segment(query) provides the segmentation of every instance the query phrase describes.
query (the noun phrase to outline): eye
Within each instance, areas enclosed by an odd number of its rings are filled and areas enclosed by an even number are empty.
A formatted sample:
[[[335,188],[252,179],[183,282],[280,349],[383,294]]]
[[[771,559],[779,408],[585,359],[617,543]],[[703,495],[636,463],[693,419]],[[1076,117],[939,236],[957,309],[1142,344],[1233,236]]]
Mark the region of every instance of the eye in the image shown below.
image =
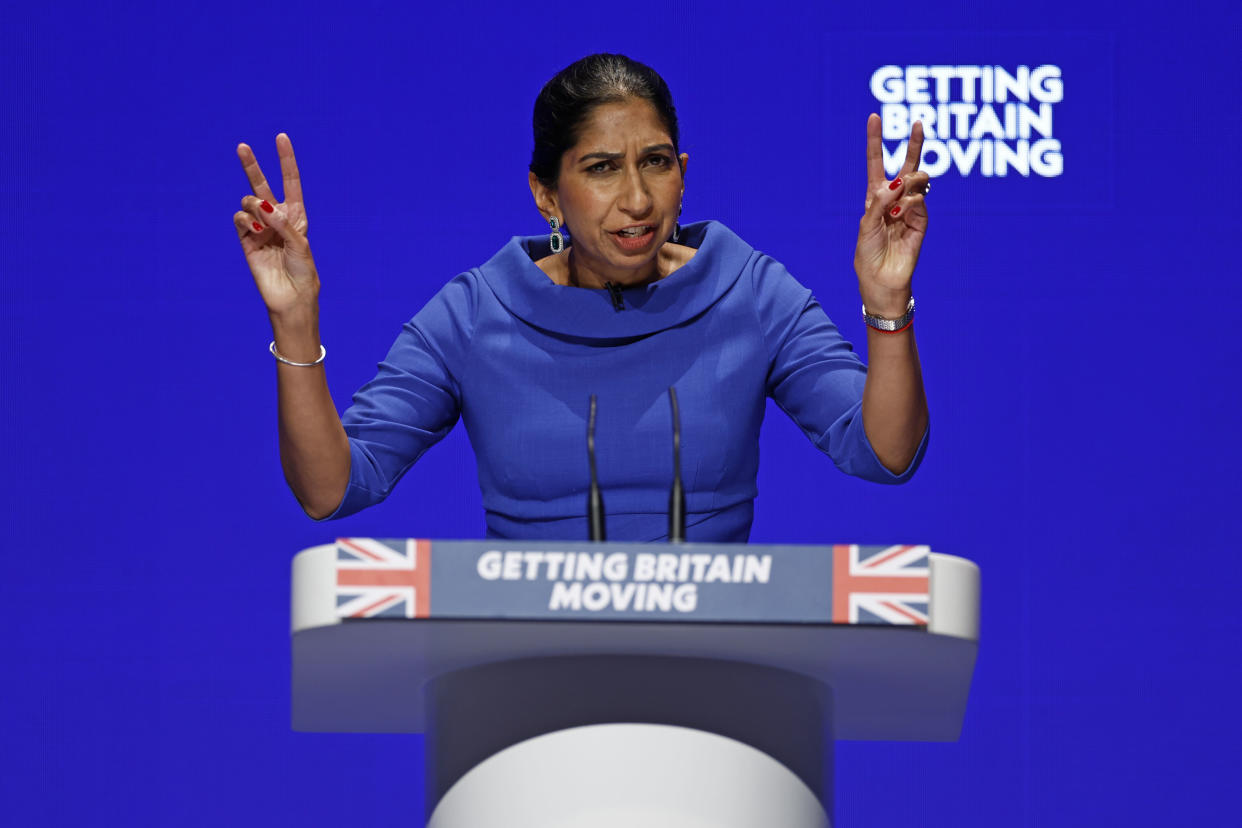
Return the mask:
[[[666,155],[653,155],[648,158],[648,163],[654,166],[661,167],[666,167],[671,165],[671,159]]]
[[[587,167],[587,173],[603,173],[609,171],[612,165],[610,161],[602,161]]]

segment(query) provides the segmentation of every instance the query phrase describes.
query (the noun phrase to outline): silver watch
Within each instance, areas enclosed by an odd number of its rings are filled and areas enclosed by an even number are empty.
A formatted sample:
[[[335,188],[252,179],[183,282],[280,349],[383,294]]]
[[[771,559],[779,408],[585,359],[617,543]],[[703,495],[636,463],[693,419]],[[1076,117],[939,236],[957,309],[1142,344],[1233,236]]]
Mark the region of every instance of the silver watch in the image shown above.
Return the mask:
[[[862,308],[863,318],[867,326],[885,332],[896,332],[908,326],[913,320],[915,308],[915,300],[911,295],[904,315],[897,319],[887,319],[869,314],[864,304]]]

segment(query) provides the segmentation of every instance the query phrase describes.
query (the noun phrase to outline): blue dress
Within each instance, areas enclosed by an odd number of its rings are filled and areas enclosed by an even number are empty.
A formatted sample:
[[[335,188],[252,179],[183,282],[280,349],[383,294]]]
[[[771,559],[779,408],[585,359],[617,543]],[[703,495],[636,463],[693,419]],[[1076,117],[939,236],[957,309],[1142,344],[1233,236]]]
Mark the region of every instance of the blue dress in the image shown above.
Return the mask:
[[[811,295],[777,261],[757,251],[717,221],[683,227],[681,243],[698,249],[692,260],[661,281],[623,291],[624,310],[616,311],[607,291],[557,286],[533,262],[547,253],[547,237],[514,238],[484,265],[453,278],[403,329],[373,380],[359,390],[342,419],[352,447],[349,489],[332,517],[341,517],[383,500],[410,466],[462,418],[475,453],[489,536],[541,540],[586,539],[586,424],[590,395],[597,395],[597,460],[610,540],[656,541],[667,537],[667,508],[672,469],[671,416],[667,388],[677,388],[682,424],[682,472],[687,504],[687,541],[745,542],[753,519],[760,428],[769,395],[843,472],[884,483],[902,483],[914,473],[926,449],[926,433],[911,466],[898,476],[879,463],[865,435],[860,411],[866,368]]]

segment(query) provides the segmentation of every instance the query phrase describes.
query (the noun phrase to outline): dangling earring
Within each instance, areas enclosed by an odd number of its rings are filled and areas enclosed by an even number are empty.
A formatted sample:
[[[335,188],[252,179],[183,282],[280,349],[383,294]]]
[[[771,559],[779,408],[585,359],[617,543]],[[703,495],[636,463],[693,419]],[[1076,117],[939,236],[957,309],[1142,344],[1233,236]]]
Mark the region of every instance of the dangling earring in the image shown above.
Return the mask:
[[[675,221],[674,230],[672,236],[672,240],[675,244],[678,242],[681,229],[678,221]],[[680,218],[682,211],[683,205],[679,203],[678,219]]]
[[[550,240],[550,249],[553,254],[559,254],[564,248],[564,238],[560,230],[560,220],[555,216],[551,216],[548,221],[551,229]]]

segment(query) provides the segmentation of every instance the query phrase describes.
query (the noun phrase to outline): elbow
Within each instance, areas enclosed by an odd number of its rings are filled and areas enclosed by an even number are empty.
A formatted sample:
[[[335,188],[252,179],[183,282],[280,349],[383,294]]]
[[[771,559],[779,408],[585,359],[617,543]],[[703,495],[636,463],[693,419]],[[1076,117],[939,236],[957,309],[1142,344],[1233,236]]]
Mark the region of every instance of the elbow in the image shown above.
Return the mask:
[[[872,475],[865,475],[878,482],[890,484],[903,484],[909,481],[917,470],[925,454],[929,437],[929,422],[925,415],[916,429],[911,429],[899,439],[881,440],[872,440],[868,434],[867,440],[874,462]]]
[[[290,481],[288,481],[291,490],[306,515],[316,521],[322,521],[335,517],[340,510],[346,495],[349,483],[340,486],[320,487],[312,491],[302,491]]]
[[[911,441],[905,444],[904,450],[881,454],[877,452],[876,458],[889,474],[893,476],[888,482],[896,484],[904,484],[911,479],[921,463],[926,451],[929,435],[929,422],[924,418],[921,427]]]
[[[913,471],[911,467],[919,454],[918,449],[920,444],[914,444],[908,452],[894,453],[876,451],[876,458],[883,467],[891,474],[902,479],[894,482],[904,482]]]
[[[337,510],[337,506],[325,507],[318,507],[304,503],[300,504],[308,517],[315,521],[323,521],[333,516]]]
[[[349,444],[345,443],[343,458],[339,452],[335,457],[301,459],[282,452],[281,460],[286,484],[307,516],[318,522],[335,516],[339,512],[349,490],[351,478],[351,459]]]

